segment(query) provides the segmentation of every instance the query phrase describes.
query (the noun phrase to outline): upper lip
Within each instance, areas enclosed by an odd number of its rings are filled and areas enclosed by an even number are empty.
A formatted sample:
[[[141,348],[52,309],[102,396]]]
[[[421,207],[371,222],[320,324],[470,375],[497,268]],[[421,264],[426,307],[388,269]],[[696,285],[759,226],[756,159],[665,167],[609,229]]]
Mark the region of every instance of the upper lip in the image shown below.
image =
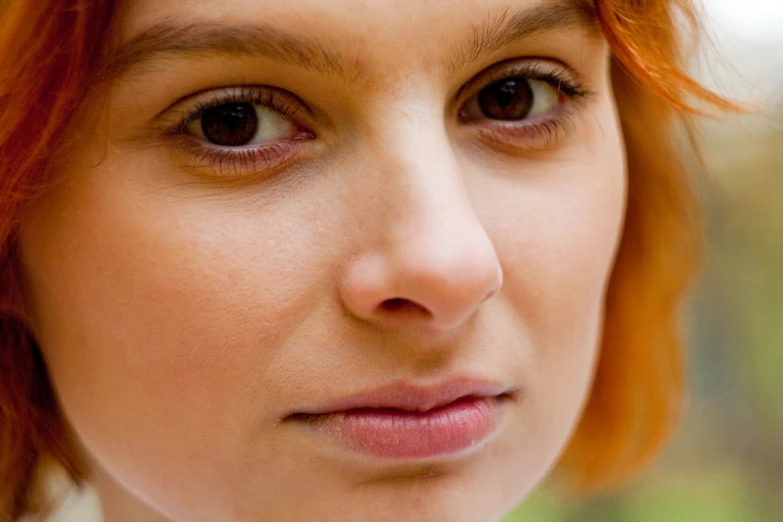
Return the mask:
[[[434,385],[419,385],[404,381],[394,382],[369,391],[364,391],[320,404],[312,408],[296,412],[299,415],[321,415],[357,409],[379,408],[418,412],[425,412],[467,397],[488,398],[510,395],[514,392],[513,387],[505,386],[495,382],[472,378],[456,378]]]

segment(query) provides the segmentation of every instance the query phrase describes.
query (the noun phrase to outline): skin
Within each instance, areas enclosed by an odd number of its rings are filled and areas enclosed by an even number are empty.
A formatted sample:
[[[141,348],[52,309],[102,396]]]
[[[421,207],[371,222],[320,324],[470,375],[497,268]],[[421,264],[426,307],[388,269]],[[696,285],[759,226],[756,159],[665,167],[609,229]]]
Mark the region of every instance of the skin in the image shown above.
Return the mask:
[[[510,12],[554,3],[547,0],[439,0],[406,3],[362,0],[279,2],[252,0],[137,0],[128,3],[119,38],[127,42],[158,21],[210,20],[229,25],[267,24],[315,39],[343,60],[343,74],[304,68],[252,54],[161,55],[129,67],[110,86],[107,102],[87,100],[98,121],[76,130],[82,138],[46,194],[33,204],[20,224],[19,253],[27,290],[27,311],[65,415],[91,467],[93,483],[102,500],[106,522],[450,520],[483,522],[499,519],[547,475],[568,442],[589,392],[600,338],[604,296],[622,226],[625,200],[625,157],[609,76],[609,51],[597,29],[571,24],[511,42],[456,69],[453,49],[469,42],[476,26]],[[488,379],[519,390],[503,410],[500,427],[487,443],[468,454],[421,462],[400,462],[355,458],[328,441],[281,420],[292,411],[395,381],[436,384],[457,375]],[[166,131],[182,115],[190,95],[240,85],[270,85],[294,94],[308,107],[299,123],[310,131],[277,166],[213,167]],[[484,70],[501,62],[538,64],[577,78],[593,93],[581,101],[560,100],[554,111],[568,110],[567,126],[547,138],[498,138],[502,124],[489,120],[467,123],[458,117],[459,107]]]

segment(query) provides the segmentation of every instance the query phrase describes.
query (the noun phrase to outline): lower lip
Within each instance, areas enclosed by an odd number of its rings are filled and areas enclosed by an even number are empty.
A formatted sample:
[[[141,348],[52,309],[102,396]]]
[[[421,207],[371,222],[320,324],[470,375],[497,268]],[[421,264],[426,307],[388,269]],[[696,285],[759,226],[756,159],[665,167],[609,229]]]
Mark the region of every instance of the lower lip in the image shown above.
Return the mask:
[[[420,460],[459,453],[485,442],[497,429],[503,397],[485,398],[470,398],[462,399],[426,412],[412,412],[390,409],[358,409],[321,415],[297,415],[296,420],[314,428],[319,435],[328,438],[353,451],[378,458],[405,460]]]

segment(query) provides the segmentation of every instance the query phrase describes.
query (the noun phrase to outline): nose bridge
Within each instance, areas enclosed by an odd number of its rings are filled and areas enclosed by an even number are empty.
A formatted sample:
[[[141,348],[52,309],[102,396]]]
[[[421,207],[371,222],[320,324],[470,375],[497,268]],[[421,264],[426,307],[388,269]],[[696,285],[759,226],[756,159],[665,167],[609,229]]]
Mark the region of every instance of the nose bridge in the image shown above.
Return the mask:
[[[448,250],[464,248],[474,251],[480,245],[485,248],[491,245],[471,206],[459,160],[449,134],[448,121],[439,71],[433,65],[429,56],[425,53],[409,57],[410,66],[386,73],[384,85],[373,86],[370,105],[363,111],[366,116],[363,127],[368,131],[361,139],[368,147],[371,174],[380,184],[379,196],[386,214],[383,235],[387,241],[406,245],[409,250],[414,245],[431,248],[433,255],[448,256]],[[471,247],[467,246],[471,240],[477,242]]]
[[[409,227],[422,231],[426,228],[443,232],[461,222],[462,226],[473,226],[477,224],[466,192],[461,168],[445,126],[442,112],[438,111],[435,103],[421,104],[408,103],[386,113],[377,135],[377,143],[372,147],[379,151],[377,168],[382,179],[383,194],[390,216],[394,216],[394,220],[389,222],[391,236],[402,234],[407,242],[414,238]]]
[[[460,168],[449,142],[430,129],[423,129],[417,132],[411,130],[392,154],[398,156],[391,162],[389,175],[392,189],[387,194],[397,202],[392,206],[395,219],[391,232],[403,233],[409,241],[423,234],[409,235],[413,232],[426,230],[434,234],[430,239],[443,238],[443,234],[460,221],[470,222],[473,216],[465,189]]]
[[[407,253],[418,258],[415,263],[423,268],[429,265],[438,266],[444,271],[447,266],[469,261],[483,250],[491,246],[487,235],[473,209],[466,191],[461,170],[451,150],[442,146],[432,145],[421,150],[413,150],[406,160],[397,170],[398,178],[394,188],[388,192],[392,209],[390,213],[391,219],[388,224],[387,239],[399,254]]]

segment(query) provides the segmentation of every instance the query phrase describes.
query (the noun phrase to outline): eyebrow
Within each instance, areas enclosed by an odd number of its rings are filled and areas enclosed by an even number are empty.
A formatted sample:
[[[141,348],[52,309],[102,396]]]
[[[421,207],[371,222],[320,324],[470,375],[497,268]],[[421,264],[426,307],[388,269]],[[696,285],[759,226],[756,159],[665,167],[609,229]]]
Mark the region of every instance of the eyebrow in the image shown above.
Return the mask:
[[[117,48],[108,61],[107,76],[116,78],[126,73],[129,69],[164,56],[200,58],[216,55],[262,56],[271,60],[327,75],[347,77],[346,59],[315,38],[295,34],[268,24],[229,25],[198,20],[183,24],[165,20],[153,25]],[[591,0],[558,0],[512,13],[507,10],[479,25],[474,25],[469,40],[454,49],[450,69],[455,71],[514,42],[527,38],[535,34],[559,28],[577,25],[589,28],[596,26],[598,18]]]
[[[577,26],[596,31],[600,27],[596,8],[591,0],[560,0],[511,13],[508,9],[496,16],[491,17],[482,25],[474,25],[471,37],[467,45],[457,48],[454,53],[456,59],[451,62],[451,71],[458,70],[517,41],[523,40],[536,34],[562,28]]]
[[[195,21],[184,24],[177,24],[167,20],[153,25],[119,47],[108,62],[112,76],[120,76],[132,67],[165,55],[201,58],[215,54],[264,56],[272,60],[323,73],[344,75],[343,59],[318,41],[305,36],[299,36],[267,24],[260,24],[236,26],[202,21]]]

